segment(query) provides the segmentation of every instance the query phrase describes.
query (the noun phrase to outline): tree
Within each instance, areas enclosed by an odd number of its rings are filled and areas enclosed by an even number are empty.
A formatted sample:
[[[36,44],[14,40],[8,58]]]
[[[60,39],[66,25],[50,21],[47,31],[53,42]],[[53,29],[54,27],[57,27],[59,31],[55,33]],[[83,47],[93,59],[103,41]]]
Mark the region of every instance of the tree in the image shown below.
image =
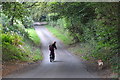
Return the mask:
[[[17,19],[21,21],[23,21],[21,20],[25,17],[23,16],[28,16],[29,11],[26,7],[25,9],[25,5],[23,3],[15,2],[2,2],[2,11],[7,17],[8,15],[8,17],[11,21],[10,20],[10,25],[14,26],[13,25],[16,18]]]

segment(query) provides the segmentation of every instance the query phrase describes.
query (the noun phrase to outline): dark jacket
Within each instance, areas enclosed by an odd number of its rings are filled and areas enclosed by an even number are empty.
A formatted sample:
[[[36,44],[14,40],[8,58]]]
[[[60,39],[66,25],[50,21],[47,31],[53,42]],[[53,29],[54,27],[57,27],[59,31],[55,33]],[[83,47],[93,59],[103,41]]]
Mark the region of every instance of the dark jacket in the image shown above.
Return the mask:
[[[56,48],[57,50],[56,43],[53,43],[52,46],[55,50]]]
[[[57,49],[56,44],[54,43],[51,45],[49,45],[49,49],[51,52],[49,53],[54,54],[54,49]]]

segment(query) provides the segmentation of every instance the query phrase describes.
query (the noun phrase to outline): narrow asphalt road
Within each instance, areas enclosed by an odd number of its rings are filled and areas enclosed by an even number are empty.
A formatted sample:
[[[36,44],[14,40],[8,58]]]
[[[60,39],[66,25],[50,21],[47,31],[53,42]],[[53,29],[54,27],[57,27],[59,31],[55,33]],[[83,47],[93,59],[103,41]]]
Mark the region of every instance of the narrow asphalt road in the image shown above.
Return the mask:
[[[98,78],[98,77],[95,73],[91,73],[87,71],[85,67],[82,63],[78,57],[72,54],[64,48],[64,44],[63,44],[56,38],[43,26],[35,26],[35,29],[41,40],[42,46],[42,51],[44,58],[41,64],[38,64],[40,65],[36,67],[27,71],[15,73],[10,75],[6,76],[6,78]],[[57,43],[57,48],[59,49],[55,50],[56,55],[55,62],[49,62],[49,54],[48,45],[52,43],[54,41],[58,42]]]

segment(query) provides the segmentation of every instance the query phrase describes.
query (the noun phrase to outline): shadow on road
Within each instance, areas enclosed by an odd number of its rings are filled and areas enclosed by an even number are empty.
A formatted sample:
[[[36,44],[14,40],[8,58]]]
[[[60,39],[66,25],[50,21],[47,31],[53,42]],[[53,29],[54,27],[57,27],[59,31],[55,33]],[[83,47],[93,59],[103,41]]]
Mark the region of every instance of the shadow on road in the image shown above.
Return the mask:
[[[63,61],[53,61],[56,62],[65,62]]]

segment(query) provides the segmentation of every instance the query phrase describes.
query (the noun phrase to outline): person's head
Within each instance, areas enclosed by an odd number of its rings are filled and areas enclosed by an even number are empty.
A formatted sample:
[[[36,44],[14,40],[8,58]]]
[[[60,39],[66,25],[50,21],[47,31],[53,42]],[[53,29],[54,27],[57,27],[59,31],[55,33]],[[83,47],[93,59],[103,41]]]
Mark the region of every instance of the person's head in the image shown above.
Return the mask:
[[[54,41],[53,44],[56,44],[56,41]]]

